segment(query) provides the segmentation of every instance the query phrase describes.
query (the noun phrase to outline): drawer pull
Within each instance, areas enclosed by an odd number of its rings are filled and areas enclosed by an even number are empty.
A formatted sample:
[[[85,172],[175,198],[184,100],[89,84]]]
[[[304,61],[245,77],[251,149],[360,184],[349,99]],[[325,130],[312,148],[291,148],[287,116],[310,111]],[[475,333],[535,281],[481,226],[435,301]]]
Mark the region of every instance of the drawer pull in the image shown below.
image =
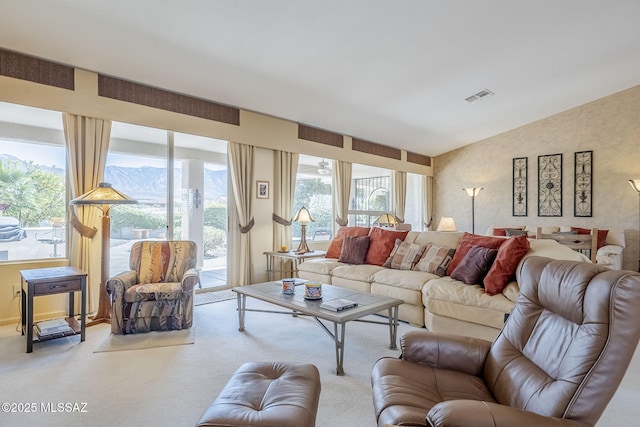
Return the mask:
[[[49,289],[66,288],[67,286],[67,284],[51,284],[50,286],[49,284]]]

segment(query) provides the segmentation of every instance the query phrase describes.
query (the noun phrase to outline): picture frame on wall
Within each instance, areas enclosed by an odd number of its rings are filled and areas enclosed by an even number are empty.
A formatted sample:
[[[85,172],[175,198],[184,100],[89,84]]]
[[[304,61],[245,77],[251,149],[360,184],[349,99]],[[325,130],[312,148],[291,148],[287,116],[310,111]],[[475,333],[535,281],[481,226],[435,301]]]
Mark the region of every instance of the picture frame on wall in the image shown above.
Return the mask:
[[[538,156],[538,217],[562,217],[562,154],[546,155]]]
[[[513,185],[512,212],[512,216],[528,216],[528,157],[521,157],[519,158],[513,158],[513,170],[512,181]]]
[[[268,199],[269,197],[269,181],[257,181],[256,196],[259,199]]]
[[[574,217],[592,217],[592,171],[593,151],[574,152],[575,177],[574,182]]]

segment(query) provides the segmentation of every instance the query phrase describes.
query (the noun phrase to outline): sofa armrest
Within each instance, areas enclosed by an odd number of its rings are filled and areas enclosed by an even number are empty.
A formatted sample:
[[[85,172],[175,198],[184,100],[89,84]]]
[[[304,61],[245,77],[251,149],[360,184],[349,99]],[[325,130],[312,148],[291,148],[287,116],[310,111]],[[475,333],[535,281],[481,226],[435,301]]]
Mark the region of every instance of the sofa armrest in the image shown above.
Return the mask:
[[[453,400],[436,404],[427,414],[426,419],[428,425],[435,427],[472,425],[478,427],[501,427],[524,426],[586,427],[586,424],[573,420],[543,416],[538,414],[507,406],[496,403],[470,400]]]
[[[482,371],[486,357],[491,346],[491,342],[476,338],[451,335],[437,334],[422,330],[406,332],[401,338],[402,358],[407,361],[436,368],[456,371],[478,376]]]
[[[186,270],[181,280],[181,284],[183,291],[190,292],[194,289],[196,285],[200,283],[200,279],[199,274],[196,268],[191,268]]]
[[[138,283],[138,278],[136,270],[128,270],[130,271],[123,272],[109,279],[106,284],[106,289],[109,294],[114,298],[118,296],[122,296],[127,289],[132,286]]]

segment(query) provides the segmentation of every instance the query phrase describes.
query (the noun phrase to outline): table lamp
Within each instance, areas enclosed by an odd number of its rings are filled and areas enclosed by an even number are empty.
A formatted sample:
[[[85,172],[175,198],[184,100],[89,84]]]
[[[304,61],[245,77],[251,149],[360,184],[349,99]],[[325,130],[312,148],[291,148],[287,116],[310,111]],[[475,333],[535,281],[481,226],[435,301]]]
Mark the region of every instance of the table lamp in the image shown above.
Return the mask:
[[[314,221],[306,207],[302,206],[297,213],[293,220],[301,223],[301,240],[299,246],[296,251],[294,251],[295,254],[300,255],[307,253],[313,252],[308,246],[306,240],[306,222],[310,222]]]

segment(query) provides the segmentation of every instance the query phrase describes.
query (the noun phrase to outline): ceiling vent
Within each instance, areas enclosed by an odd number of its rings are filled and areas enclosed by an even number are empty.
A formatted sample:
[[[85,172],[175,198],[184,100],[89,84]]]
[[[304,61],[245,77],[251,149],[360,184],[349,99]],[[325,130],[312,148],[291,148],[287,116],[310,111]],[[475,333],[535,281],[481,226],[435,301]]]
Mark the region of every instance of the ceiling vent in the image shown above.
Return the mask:
[[[468,102],[472,102],[483,99],[484,98],[489,96],[493,96],[494,94],[493,92],[487,89],[484,89],[464,99]]]

